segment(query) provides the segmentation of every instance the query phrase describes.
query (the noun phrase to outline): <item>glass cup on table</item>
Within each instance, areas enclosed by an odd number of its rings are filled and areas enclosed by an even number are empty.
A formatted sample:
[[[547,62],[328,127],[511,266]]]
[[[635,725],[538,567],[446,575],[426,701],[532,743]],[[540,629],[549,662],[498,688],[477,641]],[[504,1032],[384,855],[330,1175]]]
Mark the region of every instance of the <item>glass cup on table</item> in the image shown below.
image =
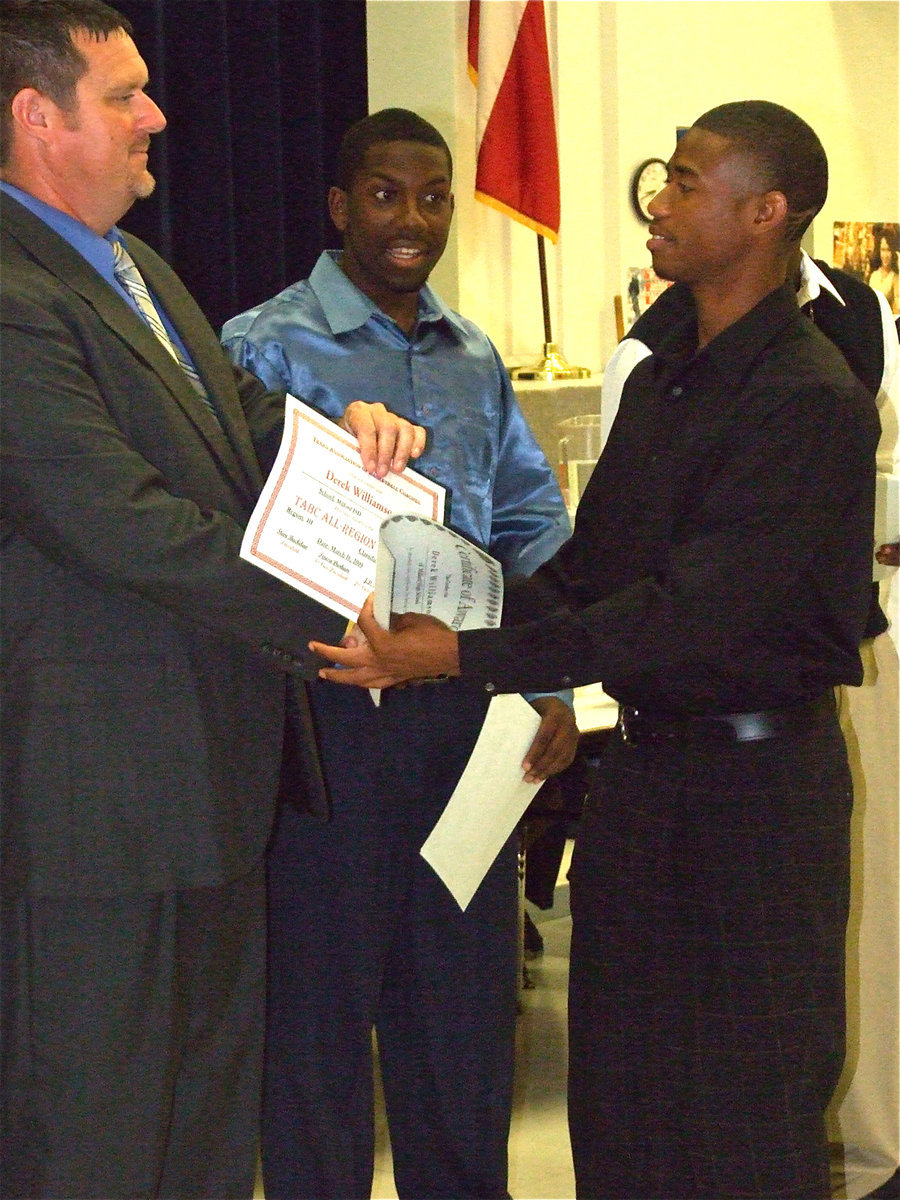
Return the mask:
[[[600,453],[600,443],[601,427],[599,414],[583,414],[564,419],[558,423],[559,471],[560,483],[568,510],[574,514]]]

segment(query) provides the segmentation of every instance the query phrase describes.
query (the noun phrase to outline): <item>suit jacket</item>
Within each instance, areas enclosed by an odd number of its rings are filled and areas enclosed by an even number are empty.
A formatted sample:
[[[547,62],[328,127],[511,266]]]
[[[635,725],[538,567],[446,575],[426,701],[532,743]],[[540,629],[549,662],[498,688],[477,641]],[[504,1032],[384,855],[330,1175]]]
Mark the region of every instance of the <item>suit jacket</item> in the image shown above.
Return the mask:
[[[270,833],[281,753],[287,674],[303,668],[309,636],[339,637],[345,621],[238,558],[243,530],[280,441],[284,398],[228,362],[211,327],[172,270],[139,239],[127,238],[129,252],[175,325],[221,417],[219,428],[181,370],[143,321],[68,243],[11,197],[2,197],[2,402],[3,883],[12,894],[103,894],[218,885],[245,873],[258,861]],[[321,775],[307,746],[306,775],[313,800],[321,804]],[[299,719],[309,721],[303,694]]]

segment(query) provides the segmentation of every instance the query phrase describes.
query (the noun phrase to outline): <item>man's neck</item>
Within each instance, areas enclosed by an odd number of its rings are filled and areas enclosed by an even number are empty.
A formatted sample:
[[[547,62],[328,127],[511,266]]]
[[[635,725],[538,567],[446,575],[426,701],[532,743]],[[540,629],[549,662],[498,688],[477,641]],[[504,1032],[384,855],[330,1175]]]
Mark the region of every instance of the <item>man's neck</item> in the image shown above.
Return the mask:
[[[398,325],[407,337],[412,333],[418,321],[420,292],[394,292],[386,286],[375,286],[372,282],[357,276],[354,271],[348,271],[345,264],[345,257],[343,252],[337,260],[338,266],[352,283]]]
[[[780,260],[769,265],[768,269],[746,274],[738,281],[725,283],[717,282],[691,285],[697,313],[698,349],[702,349],[717,336],[748,313],[766,296],[786,282],[786,261]]]
[[[102,237],[106,234],[123,214],[111,218],[106,211],[100,211],[97,206],[79,206],[64,195],[52,183],[37,173],[25,173],[18,171],[12,166],[5,166],[0,173],[0,178],[6,183],[18,188],[42,203],[81,223]]]
[[[797,244],[787,264],[787,280],[792,283],[796,291],[799,291],[803,283],[802,261],[803,257],[800,245]]]
[[[407,337],[411,335],[418,321],[419,308],[418,293],[413,295],[405,294],[401,297],[392,297],[389,306],[380,305],[387,315],[392,318]]]

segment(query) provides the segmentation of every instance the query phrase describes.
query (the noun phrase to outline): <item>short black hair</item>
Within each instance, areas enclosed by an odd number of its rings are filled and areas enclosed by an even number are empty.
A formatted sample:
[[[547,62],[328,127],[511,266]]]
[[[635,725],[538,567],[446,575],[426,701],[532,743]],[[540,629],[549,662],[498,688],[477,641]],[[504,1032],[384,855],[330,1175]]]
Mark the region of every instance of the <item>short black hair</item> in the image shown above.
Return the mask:
[[[760,181],[765,190],[778,190],[786,196],[789,211],[785,237],[788,242],[797,243],[825,202],[828,186],[828,166],[826,154],[818,137],[809,125],[795,113],[775,103],[761,100],[749,100],[723,104],[706,112],[694,122],[694,126],[720,135],[738,144],[754,162],[760,174]]]
[[[399,141],[417,142],[440,149],[446,154],[451,178],[453,168],[452,157],[448,144],[439,131],[421,116],[409,110],[397,107],[384,109],[363,118],[351,126],[343,137],[337,158],[336,175],[337,186],[345,191],[350,189],[356,174],[362,167],[369,147],[381,143]]]
[[[64,111],[73,108],[77,83],[87,69],[87,62],[73,42],[73,33],[82,30],[97,40],[104,40],[117,31],[132,35],[132,26],[126,18],[101,0],[0,0],[0,165],[5,164],[11,149],[12,131],[11,103],[16,94],[24,88],[32,87],[47,96]]]

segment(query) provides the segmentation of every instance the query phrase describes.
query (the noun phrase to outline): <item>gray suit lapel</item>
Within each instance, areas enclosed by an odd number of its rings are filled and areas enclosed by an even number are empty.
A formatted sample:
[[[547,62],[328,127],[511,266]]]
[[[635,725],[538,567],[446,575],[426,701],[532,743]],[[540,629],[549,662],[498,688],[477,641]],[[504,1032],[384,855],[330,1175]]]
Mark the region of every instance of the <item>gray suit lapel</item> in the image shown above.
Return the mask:
[[[163,272],[142,252],[142,244],[129,240],[129,248],[152,290],[156,293],[185,344],[211,395],[215,396],[222,423],[220,427],[195,392],[187,376],[141,318],[71,245],[16,201],[4,196],[4,222],[26,251],[63,284],[81,296],[118,338],[162,381],[237,491],[253,503],[261,485],[260,472],[253,447],[234,412],[222,412],[221,400],[234,394],[234,383],[210,366],[211,355],[200,347],[196,331],[206,328],[217,349],[213,361],[221,359],[223,367],[228,364],[199,308],[185,303],[169,279],[177,280],[173,273]]]
[[[246,422],[238,404],[222,403],[235,395],[236,388],[233,367],[202,311],[168,266],[142,243],[126,236],[128,247],[144,278],[165,309],[168,316],[177,329],[187,351],[210,396],[215,397],[217,410],[224,432],[257,491],[261,483],[255,450],[247,432]]]

